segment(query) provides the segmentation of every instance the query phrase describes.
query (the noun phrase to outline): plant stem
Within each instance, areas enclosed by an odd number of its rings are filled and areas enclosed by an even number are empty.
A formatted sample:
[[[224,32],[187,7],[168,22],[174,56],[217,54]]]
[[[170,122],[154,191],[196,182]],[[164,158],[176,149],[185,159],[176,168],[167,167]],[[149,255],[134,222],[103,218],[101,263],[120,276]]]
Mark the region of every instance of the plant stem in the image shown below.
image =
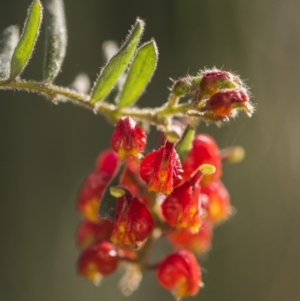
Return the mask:
[[[40,94],[54,102],[64,102],[68,101],[88,109],[92,111],[96,114],[100,113],[111,120],[116,121],[123,116],[130,116],[139,121],[146,121],[156,126],[165,128],[168,124],[167,118],[177,116],[191,115],[195,114],[194,106],[190,102],[179,104],[170,102],[158,108],[145,108],[141,109],[136,107],[124,108],[118,108],[117,106],[103,102],[99,102],[95,104],[90,103],[90,95],[80,93],[74,90],[49,83],[17,79],[11,80],[13,81],[0,80],[0,90],[17,90]]]

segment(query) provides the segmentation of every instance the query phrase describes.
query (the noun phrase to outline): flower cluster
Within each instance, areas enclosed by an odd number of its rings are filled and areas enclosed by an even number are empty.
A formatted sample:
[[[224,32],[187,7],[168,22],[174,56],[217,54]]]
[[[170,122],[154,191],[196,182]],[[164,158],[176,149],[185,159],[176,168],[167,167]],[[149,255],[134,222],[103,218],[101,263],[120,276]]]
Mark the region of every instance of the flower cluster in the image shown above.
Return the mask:
[[[142,156],[146,143],[146,135],[140,126],[129,116],[120,119],[116,126],[111,139],[112,149],[102,152],[96,162],[95,170],[87,177],[80,190],[77,204],[77,208],[84,218],[77,231],[77,244],[83,250],[78,260],[78,273],[96,283],[104,276],[114,272],[120,263],[136,265],[140,272],[148,268],[156,268],[158,282],[177,297],[192,296],[198,292],[201,284],[201,270],[194,254],[203,254],[210,249],[214,226],[224,221],[230,216],[231,210],[229,194],[220,179],[222,172],[222,154],[213,138],[205,134],[195,134],[188,151],[184,156],[176,151],[180,143],[173,143],[165,140],[160,147]],[[151,244],[164,235],[174,248],[173,252],[154,265],[147,263],[145,257]],[[114,204],[114,214],[110,219],[101,217],[98,210],[105,202],[109,205]],[[112,198],[106,199],[107,193]]]
[[[196,257],[208,251],[211,247],[214,227],[228,219],[232,212],[229,193],[221,181],[223,161],[236,162],[242,159],[244,152],[239,147],[220,150],[212,137],[203,133],[196,134],[194,129],[189,125],[190,118],[171,120],[168,126],[169,131],[164,131],[158,148],[146,153],[147,135],[139,124],[128,115],[118,120],[111,138],[111,149],[104,151],[97,160],[94,171],[87,177],[80,190],[77,203],[77,209],[84,218],[77,231],[77,244],[83,250],[78,260],[78,273],[96,283],[104,276],[112,273],[121,265],[127,269],[121,285],[124,292],[129,293],[137,287],[143,272],[149,269],[156,269],[157,279],[161,286],[170,291],[177,298],[197,295],[202,283],[201,270]],[[188,77],[177,80],[172,87],[169,105],[175,105],[180,98],[188,94],[192,95],[192,108],[209,121],[224,121],[235,115],[237,110],[243,110],[249,114],[253,112],[253,107],[249,100],[247,91],[237,76],[225,71],[215,70],[201,71],[196,77]],[[167,238],[174,251],[154,263],[147,262],[151,249],[159,238]]]
[[[76,240],[81,252],[77,262],[77,270],[80,275],[97,284],[104,276],[114,273],[121,264],[127,270],[120,284],[124,293],[128,294],[137,288],[144,272],[149,269],[156,270],[158,282],[177,298],[197,295],[202,282],[201,270],[196,257],[210,249],[214,227],[227,219],[232,211],[229,194],[221,181],[222,171],[222,161],[237,162],[244,154],[242,148],[231,148],[220,151],[213,138],[205,134],[196,134],[194,127],[200,121],[218,123],[227,121],[242,110],[250,117],[255,110],[249,99],[249,92],[237,75],[218,69],[200,71],[196,76],[187,76],[174,81],[167,102],[156,108],[140,108],[135,105],[149,83],[156,68],[158,52],[155,40],[140,44],[145,25],[139,17],[123,44],[102,69],[90,93],[85,80],[78,76],[70,88],[57,86],[53,82],[61,69],[67,43],[63,2],[50,0],[45,7],[47,22],[47,31],[46,55],[43,81],[24,80],[20,77],[31,57],[39,32],[43,8],[40,0],[33,0],[21,36],[16,28],[10,26],[0,38],[4,51],[2,56],[5,60],[0,68],[0,90],[22,90],[42,94],[55,103],[69,101],[103,115],[116,126],[111,138],[111,148],[100,154],[93,170],[80,187],[76,208],[83,218],[77,230]],[[167,238],[174,250],[154,263],[148,263],[152,249],[159,238]],[[149,129],[151,124],[161,131],[163,139],[156,149],[146,152],[147,136],[144,130]],[[109,102],[107,97],[113,90],[115,100]]]

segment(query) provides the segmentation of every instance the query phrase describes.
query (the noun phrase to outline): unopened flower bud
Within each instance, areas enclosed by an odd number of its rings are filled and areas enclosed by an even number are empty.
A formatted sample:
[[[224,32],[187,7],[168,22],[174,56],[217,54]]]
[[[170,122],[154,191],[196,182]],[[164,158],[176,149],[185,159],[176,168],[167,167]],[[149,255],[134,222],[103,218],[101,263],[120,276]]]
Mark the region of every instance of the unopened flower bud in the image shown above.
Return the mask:
[[[173,85],[171,90],[176,96],[181,97],[191,94],[194,90],[195,89],[195,85],[193,85],[193,83],[190,77],[185,77],[187,78],[181,78],[175,81]]]
[[[157,278],[160,284],[166,289],[171,291],[175,298],[187,297],[188,296],[193,296],[197,294],[200,288],[201,282],[201,272],[196,257],[190,251],[186,250],[179,250],[172,253],[165,258],[160,264],[158,268],[157,274]]]
[[[139,157],[141,152],[144,150],[146,143],[146,135],[142,129],[136,123],[132,118],[127,116],[128,117],[122,117],[117,124],[111,138],[111,143],[112,147],[117,153],[121,161],[122,160],[132,157]]]
[[[201,110],[211,112],[215,115],[221,117],[233,116],[236,110],[239,109],[246,111],[247,114],[251,116],[253,112],[254,108],[250,102],[247,94],[245,90],[233,90],[227,91],[219,92],[215,94],[208,99],[205,105]]]
[[[227,89],[234,89],[240,86],[242,84],[241,83],[238,77],[229,72],[221,70],[214,70],[210,71],[204,71],[200,74],[202,75],[202,79],[199,86],[199,96],[197,100],[198,101],[211,97],[214,94],[220,91]]]

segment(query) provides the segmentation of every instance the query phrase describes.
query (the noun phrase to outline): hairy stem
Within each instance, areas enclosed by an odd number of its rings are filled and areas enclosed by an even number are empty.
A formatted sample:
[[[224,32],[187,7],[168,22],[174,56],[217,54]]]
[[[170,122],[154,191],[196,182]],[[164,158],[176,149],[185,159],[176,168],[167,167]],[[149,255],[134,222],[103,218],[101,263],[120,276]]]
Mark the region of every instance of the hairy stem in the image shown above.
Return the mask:
[[[97,114],[101,114],[114,122],[123,116],[130,116],[139,121],[146,121],[156,126],[164,128],[168,126],[168,118],[176,116],[182,116],[187,115],[192,116],[195,112],[194,106],[189,102],[182,104],[178,104],[175,102],[170,102],[158,108],[147,108],[141,109],[136,107],[124,108],[118,108],[117,106],[103,102],[99,102],[95,104],[90,103],[90,95],[80,93],[74,90],[49,83],[17,79],[11,80],[13,81],[0,80],[0,90],[17,90],[40,94],[54,102],[70,102],[88,109]]]

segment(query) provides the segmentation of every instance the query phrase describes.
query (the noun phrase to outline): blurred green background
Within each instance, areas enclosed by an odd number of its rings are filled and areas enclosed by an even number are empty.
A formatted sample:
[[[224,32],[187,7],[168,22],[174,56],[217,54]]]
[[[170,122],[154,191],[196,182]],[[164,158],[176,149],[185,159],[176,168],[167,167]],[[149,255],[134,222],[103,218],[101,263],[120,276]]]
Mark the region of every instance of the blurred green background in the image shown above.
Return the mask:
[[[79,72],[86,72],[93,81],[104,61],[101,49],[103,42],[109,38],[121,42],[138,15],[146,21],[147,25],[144,42],[155,36],[160,52],[160,60],[154,79],[140,102],[141,106],[158,106],[166,100],[170,83],[169,77],[175,78],[189,73],[194,74],[203,67],[217,67],[238,72],[251,88],[257,111],[252,119],[243,116],[221,127],[202,125],[200,130],[212,134],[220,146],[243,145],[247,153],[245,161],[238,165],[225,165],[223,179],[231,194],[233,204],[237,209],[237,215],[216,230],[212,250],[202,261],[205,287],[195,299],[210,301],[222,300],[265,301],[300,301],[299,271],[300,267],[300,171],[300,107],[299,94],[300,64],[300,0],[154,0],[150,1],[98,0],[65,0],[69,33],[67,57],[57,83],[68,85]],[[108,146],[112,129],[103,118],[81,108],[68,104],[55,105],[36,95],[0,91],[0,142],[1,177],[0,200],[0,301],[67,301],[120,300],[125,299],[115,287],[120,274],[104,280],[99,289],[75,274],[75,262],[79,253],[74,244],[74,233],[80,218],[74,208],[78,187],[90,170],[98,153]],[[1,0],[0,30],[14,23],[22,26],[30,0]],[[173,300],[172,296],[157,285],[154,273],[149,273],[142,282],[141,288],[127,300]],[[43,33],[24,77],[35,79],[41,78],[42,72],[44,37]]]

